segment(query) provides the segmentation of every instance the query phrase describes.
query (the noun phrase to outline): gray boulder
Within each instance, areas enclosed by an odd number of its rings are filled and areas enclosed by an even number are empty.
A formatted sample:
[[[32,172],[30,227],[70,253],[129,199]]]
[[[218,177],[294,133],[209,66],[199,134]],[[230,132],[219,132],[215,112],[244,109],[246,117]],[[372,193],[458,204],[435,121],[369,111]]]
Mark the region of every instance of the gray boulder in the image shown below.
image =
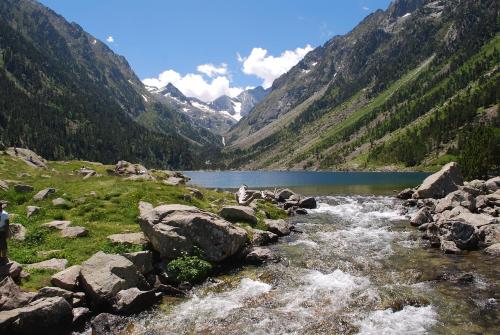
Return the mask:
[[[51,284],[66,290],[72,291],[76,291],[79,286],[79,279],[80,275],[81,267],[80,265],[75,265],[66,269],[55,274],[51,278]]]
[[[85,324],[90,318],[92,313],[91,312],[88,308],[84,307],[78,307],[72,309],[72,313],[73,317],[72,321],[73,325],[73,328],[79,329],[83,327]]]
[[[106,254],[99,251],[81,265],[81,273],[80,278],[82,286],[85,292],[90,299],[93,305],[99,305],[109,303],[119,291],[134,287],[145,281],[143,277],[138,271],[134,264],[124,256],[113,254]]]
[[[36,214],[40,211],[41,207],[35,206],[27,206],[26,211],[27,209],[27,216],[28,218]]]
[[[433,222],[433,218],[430,212],[427,207],[422,207],[421,209],[417,211],[410,221],[411,225],[417,227],[427,223]]]
[[[500,176],[498,176],[487,180],[485,183],[485,187],[489,190],[487,191],[493,192],[498,191],[496,190],[500,189]]]
[[[398,199],[405,200],[411,199],[415,190],[411,188],[407,188],[398,193],[398,195],[396,196]]]
[[[73,298],[73,292],[57,287],[44,287],[40,289],[39,289],[34,298],[32,299],[33,301],[39,299],[44,298],[57,297],[61,297],[65,299],[68,303],[72,304]]]
[[[281,191],[280,189],[276,195],[277,200],[281,202],[283,202],[287,200],[293,195],[295,194],[292,190],[288,189],[282,189]]]
[[[455,208],[453,207],[461,206],[466,208],[472,211],[475,209],[475,199],[473,195],[469,193],[462,190],[458,190],[450,193],[443,198],[439,200],[435,208],[435,212],[439,213]]]
[[[22,272],[22,266],[18,263],[14,261],[10,261],[3,265],[0,265],[0,280],[2,280],[7,277],[11,278],[15,281],[19,280],[20,276]]]
[[[162,258],[171,259],[178,257],[183,252],[193,253],[195,246],[201,248],[205,256],[209,261],[220,262],[238,253],[247,241],[247,235],[246,231],[233,225],[218,216],[191,206],[179,205],[162,205],[155,208],[150,204],[142,202],[139,205],[140,214],[139,223],[145,235]]]
[[[52,194],[56,192],[56,189],[52,188],[47,188],[40,191],[36,194],[34,195],[33,200],[37,201],[41,201],[45,199],[51,194]]]
[[[267,230],[279,236],[282,236],[289,235],[291,231],[290,229],[290,225],[285,221],[281,219],[277,220],[266,219],[264,222],[265,227],[266,226]]]
[[[463,185],[463,178],[459,167],[457,163],[453,162],[447,164],[438,172],[426,178],[413,195],[413,198],[421,199],[428,198],[433,198],[437,199],[445,197],[448,194],[457,190],[459,186]]]
[[[127,253],[121,254],[125,257],[131,261],[142,274],[146,274],[151,272],[152,270],[153,272],[153,255],[151,251],[138,251],[140,252]]]
[[[14,223],[9,226],[10,234],[10,238],[17,241],[24,241],[26,237],[26,229],[22,224]]]
[[[52,200],[52,205],[56,207],[67,207],[71,204],[66,200],[60,197]]]
[[[252,224],[257,224],[257,218],[253,209],[249,207],[245,206],[224,206],[219,213],[223,218],[231,222],[246,222]]]
[[[245,260],[247,263],[256,264],[260,264],[275,260],[278,258],[277,257],[270,249],[266,248],[259,247],[255,247],[250,250],[250,252],[246,255]]]
[[[95,335],[113,335],[121,333],[127,326],[129,322],[126,318],[119,316],[107,313],[101,313],[94,318],[91,322],[92,334]]]
[[[61,230],[61,236],[67,238],[71,238],[84,237],[88,235],[88,231],[86,228],[79,226],[70,226],[72,227],[67,227]]]
[[[9,156],[17,158],[21,160],[27,164],[32,167],[39,168],[47,168],[46,160],[31,150],[24,148],[18,148],[10,147],[5,151]]]
[[[29,264],[25,267],[28,269],[51,270],[61,271],[65,269],[68,261],[65,259],[61,259],[51,258],[51,259],[44,261],[36,263]]]
[[[64,298],[58,297],[50,297],[36,300],[23,307],[7,311],[0,312],[0,334],[65,334],[70,332],[73,318],[72,309],[68,302]]]
[[[10,310],[22,307],[28,304],[33,298],[34,294],[29,292],[25,292],[20,289],[12,279],[11,277],[5,277],[0,283],[0,311]]]
[[[139,233],[129,233],[117,234],[109,235],[107,238],[111,243],[116,244],[140,245],[145,245],[147,244],[147,240],[142,232],[137,232]]]
[[[154,290],[142,291],[135,287],[129,289],[123,290],[117,293],[113,307],[114,312],[121,314],[128,315],[140,312],[148,308],[157,302],[158,300]]]
[[[500,256],[500,243],[496,243],[484,249],[483,252],[489,255],[494,256]]]
[[[195,188],[187,187],[186,190],[188,190],[192,196],[200,200],[202,200],[204,197],[203,193],[197,189]]]
[[[71,225],[71,221],[63,220],[56,220],[49,222],[48,222],[41,225],[48,228],[52,228],[62,230],[65,228],[66,228]]]
[[[185,182],[184,178],[176,177],[170,177],[165,180],[164,181],[165,184],[172,186],[177,186],[183,184],[185,184]]]
[[[313,197],[307,197],[299,201],[298,206],[302,208],[309,209],[313,209],[317,208],[317,206],[316,199]]]
[[[272,232],[268,231],[264,231],[256,229],[253,229],[252,234],[252,245],[257,246],[261,246],[268,245],[268,244],[276,242],[278,240],[279,236]]]

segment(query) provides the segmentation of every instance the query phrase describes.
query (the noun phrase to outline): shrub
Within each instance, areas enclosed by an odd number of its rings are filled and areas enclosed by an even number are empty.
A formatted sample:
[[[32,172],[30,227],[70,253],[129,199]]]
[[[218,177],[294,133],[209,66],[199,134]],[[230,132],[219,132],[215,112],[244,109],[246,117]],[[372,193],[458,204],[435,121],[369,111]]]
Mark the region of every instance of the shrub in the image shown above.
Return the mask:
[[[167,271],[171,273],[175,278],[176,281],[181,282],[187,281],[193,284],[202,282],[209,275],[212,270],[212,265],[208,262],[202,259],[198,256],[190,256],[184,252],[182,256],[170,262],[167,266]]]

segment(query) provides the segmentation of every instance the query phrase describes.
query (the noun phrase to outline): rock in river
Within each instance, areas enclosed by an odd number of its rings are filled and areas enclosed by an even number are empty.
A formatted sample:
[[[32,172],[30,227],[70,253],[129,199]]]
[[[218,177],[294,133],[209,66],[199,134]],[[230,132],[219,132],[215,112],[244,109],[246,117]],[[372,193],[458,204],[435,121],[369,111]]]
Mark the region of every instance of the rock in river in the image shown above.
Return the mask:
[[[438,172],[426,178],[413,195],[413,197],[418,199],[433,198],[437,199],[445,197],[449,193],[457,190],[459,186],[463,185],[463,178],[459,167],[457,163],[453,162],[447,164]]]

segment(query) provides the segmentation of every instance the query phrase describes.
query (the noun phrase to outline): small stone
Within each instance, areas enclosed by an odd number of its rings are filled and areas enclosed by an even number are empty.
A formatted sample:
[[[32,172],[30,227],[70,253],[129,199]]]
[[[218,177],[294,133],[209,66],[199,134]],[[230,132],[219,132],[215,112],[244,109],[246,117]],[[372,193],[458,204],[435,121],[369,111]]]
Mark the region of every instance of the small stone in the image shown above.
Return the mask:
[[[113,310],[118,313],[127,315],[137,313],[144,310],[148,308],[157,302],[157,298],[155,293],[153,290],[147,291],[142,291],[135,287],[124,290],[117,293],[115,299],[115,303],[113,306]]]
[[[60,207],[67,207],[69,206],[69,202],[66,200],[62,198],[55,198],[57,199],[53,199],[52,202],[53,206]]]
[[[254,229],[253,231],[252,244],[256,246],[263,246],[277,241],[279,237],[275,234],[269,231],[265,231]]]
[[[441,242],[440,248],[444,253],[449,254],[460,254],[461,252],[461,250],[456,246],[455,242],[451,241],[443,240]]]
[[[147,244],[147,240],[142,232],[137,232],[139,233],[129,233],[117,234],[109,235],[107,238],[111,243],[116,244],[143,245]]]
[[[270,261],[276,260],[276,256],[270,249],[258,247],[255,247],[251,249],[251,251],[246,255],[245,260],[246,262],[254,264],[261,264]]]
[[[61,230],[61,236],[67,238],[71,238],[84,237],[88,235],[88,231],[86,228],[79,226],[73,226],[71,227],[67,227]]]
[[[17,241],[24,241],[26,237],[26,229],[22,224],[14,223],[9,226],[10,234],[10,238]]]
[[[45,199],[51,194],[56,192],[57,191],[53,188],[47,188],[38,192],[33,198],[36,201],[40,201]]]
[[[4,191],[8,191],[9,190],[9,186],[7,182],[3,180],[0,180],[0,189]]]
[[[57,229],[62,230],[66,228],[71,225],[71,221],[61,220],[56,220],[46,223],[45,222],[42,226],[49,228],[53,228]]]
[[[38,214],[41,209],[41,207],[35,206],[27,206],[27,216],[28,218],[32,216],[33,215]]]
[[[196,198],[200,200],[202,200],[204,197],[202,192],[195,188],[187,187],[186,190],[190,191],[190,194]]]
[[[263,224],[267,227],[267,231],[268,230],[275,234],[279,236],[283,236],[288,235],[291,233],[289,224],[285,221],[280,219],[281,220],[276,220],[266,219]]]

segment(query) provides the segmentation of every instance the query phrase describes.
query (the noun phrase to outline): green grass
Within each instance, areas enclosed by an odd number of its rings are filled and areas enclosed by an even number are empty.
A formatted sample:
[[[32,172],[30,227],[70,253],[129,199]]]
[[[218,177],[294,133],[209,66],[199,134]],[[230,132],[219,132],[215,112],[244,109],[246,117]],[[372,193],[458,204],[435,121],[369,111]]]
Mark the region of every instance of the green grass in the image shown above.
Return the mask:
[[[19,194],[14,191],[12,186],[8,192],[0,191],[0,199],[8,201],[7,211],[12,214],[11,223],[22,223],[27,229],[26,241],[21,242],[10,240],[9,245],[10,258],[22,264],[27,264],[41,261],[55,257],[68,259],[68,266],[81,263],[98,251],[112,253],[138,251],[142,248],[131,246],[113,246],[105,238],[112,234],[141,231],[137,222],[139,201],[146,201],[156,205],[165,203],[192,205],[216,213],[223,205],[234,204],[234,198],[231,194],[201,189],[205,199],[201,200],[194,198],[185,201],[184,195],[190,193],[182,186],[169,186],[157,181],[129,181],[119,177],[106,175],[106,169],[114,166],[95,165],[88,162],[77,161],[63,162],[49,162],[49,169],[34,169],[22,162],[5,155],[0,155],[0,180],[13,180],[34,186],[33,192]],[[42,224],[54,220],[70,220],[74,226],[84,226],[89,232],[88,236],[74,239],[61,238],[59,231],[46,229]],[[38,272],[31,275],[29,279],[21,284],[26,288],[33,289],[46,285],[50,276],[49,272]],[[31,199],[36,192],[47,187],[53,187],[58,190],[46,200],[36,202]],[[84,180],[73,172],[83,166],[97,170],[101,177],[94,177]],[[62,197],[73,204],[68,208],[55,208],[50,201],[57,197]],[[29,204],[42,207],[41,211],[29,218],[26,217],[26,208]],[[17,177],[22,173],[29,173],[30,177]],[[92,196],[90,192],[95,192],[97,196]]]

